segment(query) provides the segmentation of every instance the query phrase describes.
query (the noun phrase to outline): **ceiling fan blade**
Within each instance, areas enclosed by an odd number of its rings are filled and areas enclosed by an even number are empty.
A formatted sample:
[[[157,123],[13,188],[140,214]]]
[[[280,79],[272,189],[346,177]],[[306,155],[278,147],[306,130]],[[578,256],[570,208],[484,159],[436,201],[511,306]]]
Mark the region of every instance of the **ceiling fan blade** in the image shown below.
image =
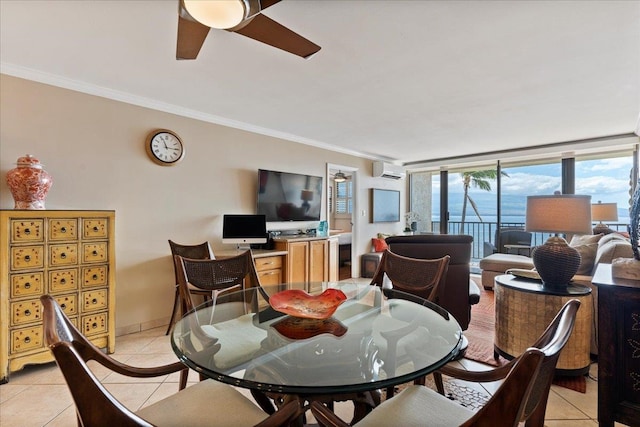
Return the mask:
[[[319,51],[321,47],[312,42],[264,15],[258,14],[252,18],[247,24],[238,29],[229,30],[238,33],[258,41],[305,58],[310,56]]]
[[[198,22],[194,21],[178,16],[178,27],[177,42],[176,59],[195,59],[199,52],[210,29],[211,28]]]
[[[260,0],[260,10],[263,10],[281,1],[282,0]]]

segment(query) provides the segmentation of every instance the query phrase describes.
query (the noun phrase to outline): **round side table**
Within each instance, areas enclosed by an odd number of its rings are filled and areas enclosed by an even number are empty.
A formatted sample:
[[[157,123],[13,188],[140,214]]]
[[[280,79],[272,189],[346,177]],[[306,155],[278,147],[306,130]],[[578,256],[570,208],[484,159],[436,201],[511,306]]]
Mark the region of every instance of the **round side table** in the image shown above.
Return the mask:
[[[520,279],[508,274],[495,277],[495,335],[494,352],[510,360],[521,354],[539,338],[553,318],[566,302],[572,299],[577,299],[582,303],[577,313],[574,329],[570,338],[562,352],[558,361],[556,372],[563,375],[583,375],[588,373],[590,364],[590,342],[592,318],[592,302],[591,289],[586,286],[569,284],[565,289],[551,289],[543,287],[541,282],[532,280]]]

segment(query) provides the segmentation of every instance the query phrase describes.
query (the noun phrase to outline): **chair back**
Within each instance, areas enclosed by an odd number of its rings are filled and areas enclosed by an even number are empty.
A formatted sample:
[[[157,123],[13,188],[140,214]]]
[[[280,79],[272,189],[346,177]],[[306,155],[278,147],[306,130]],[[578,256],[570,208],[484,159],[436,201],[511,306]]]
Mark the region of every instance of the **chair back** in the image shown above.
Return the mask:
[[[43,310],[45,341],[62,372],[75,404],[78,418],[78,425],[83,426],[111,425],[126,426],[153,426],[130,411],[119,402],[106,390],[87,366],[86,361],[94,359],[99,361],[107,359],[112,362],[114,360],[105,355],[79,332],[67,317],[54,299],[48,295],[43,295],[41,299]]]
[[[209,291],[215,294],[226,291],[243,289],[251,287],[258,287],[260,284],[251,252],[248,250],[239,255],[227,258],[202,260],[186,258],[178,255],[174,255],[174,260],[180,295],[183,306],[183,313],[187,313],[195,308],[189,289],[189,284],[199,289]]]
[[[170,246],[172,257],[176,255],[191,259],[215,259],[213,251],[208,241],[199,244],[191,245],[185,245],[176,243],[169,239],[168,241]],[[178,284],[178,272],[175,268],[175,262],[174,267],[175,283]]]
[[[557,364],[561,351],[564,347],[569,339],[574,328],[575,322],[576,314],[580,306],[580,300],[574,299],[567,302],[556,315],[539,339],[532,345],[544,353],[545,357],[535,381],[523,415],[523,420],[527,419],[527,426],[543,426],[549,392],[554,377]]]
[[[513,244],[520,245],[530,246],[532,239],[532,233],[525,231],[521,228],[502,228],[497,230],[496,231],[496,247],[498,248],[498,252],[503,253],[507,253],[508,251],[505,247],[505,245]]]
[[[386,250],[383,254],[380,262],[372,280],[370,285],[376,285],[382,287],[385,275],[386,275],[393,285],[393,288],[402,291],[416,295],[435,303],[439,303],[441,285],[445,278],[449,264],[450,256],[446,254],[444,257],[435,259],[423,259],[411,258],[399,255]]]

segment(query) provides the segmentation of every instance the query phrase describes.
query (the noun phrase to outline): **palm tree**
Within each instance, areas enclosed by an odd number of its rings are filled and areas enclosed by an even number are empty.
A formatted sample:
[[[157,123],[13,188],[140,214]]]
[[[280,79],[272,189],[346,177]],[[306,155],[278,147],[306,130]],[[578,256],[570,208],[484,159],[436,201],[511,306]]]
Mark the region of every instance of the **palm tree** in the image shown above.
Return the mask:
[[[483,221],[475,202],[468,193],[470,187],[478,188],[485,191],[491,191],[491,183],[489,182],[497,179],[497,170],[491,169],[492,170],[487,170],[464,172],[460,174],[462,178],[464,190],[464,196],[462,210],[460,229],[459,234],[463,234],[466,214],[467,200],[482,223]],[[505,172],[501,172],[501,176],[509,176]]]

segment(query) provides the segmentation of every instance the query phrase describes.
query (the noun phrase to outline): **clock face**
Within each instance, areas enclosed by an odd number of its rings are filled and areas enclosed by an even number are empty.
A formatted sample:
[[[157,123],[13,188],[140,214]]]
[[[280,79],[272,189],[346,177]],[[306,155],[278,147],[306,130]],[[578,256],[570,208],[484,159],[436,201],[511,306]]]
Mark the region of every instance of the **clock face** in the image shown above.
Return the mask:
[[[173,165],[180,161],[184,155],[184,149],[181,139],[174,133],[167,130],[156,130],[149,135],[147,139],[146,146],[147,152],[153,161],[162,165]]]

